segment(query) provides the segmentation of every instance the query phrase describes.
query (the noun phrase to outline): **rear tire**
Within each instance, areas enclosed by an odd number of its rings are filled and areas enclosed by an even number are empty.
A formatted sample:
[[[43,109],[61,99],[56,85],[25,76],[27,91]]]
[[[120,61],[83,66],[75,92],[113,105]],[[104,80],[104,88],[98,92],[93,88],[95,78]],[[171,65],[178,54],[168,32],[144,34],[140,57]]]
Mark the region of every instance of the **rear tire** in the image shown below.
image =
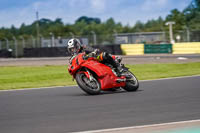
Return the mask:
[[[85,92],[90,95],[98,95],[100,93],[101,89],[100,84],[97,79],[93,78],[93,79],[91,82],[84,73],[77,73],[76,76],[76,81],[80,88]]]
[[[139,87],[139,83],[136,77],[132,72],[128,71],[124,73],[128,74],[129,76],[131,77],[127,78],[126,85],[122,88],[125,90],[129,92],[136,91],[137,91]]]

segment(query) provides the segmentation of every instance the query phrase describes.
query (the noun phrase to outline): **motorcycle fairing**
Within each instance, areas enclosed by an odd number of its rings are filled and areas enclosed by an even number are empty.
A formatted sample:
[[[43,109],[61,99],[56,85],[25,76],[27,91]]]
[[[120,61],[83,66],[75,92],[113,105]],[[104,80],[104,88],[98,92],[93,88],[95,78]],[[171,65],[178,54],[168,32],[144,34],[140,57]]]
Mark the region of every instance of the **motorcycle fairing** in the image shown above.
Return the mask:
[[[111,68],[105,65],[94,60],[89,60],[81,65],[83,66],[81,67],[85,67],[96,73],[99,78],[99,81],[101,85],[101,89],[104,90],[105,90],[109,88],[118,87],[125,86],[125,82],[117,83],[116,80],[120,78],[120,79],[124,79],[124,77],[121,77],[121,78],[114,75],[114,73],[113,73]]]

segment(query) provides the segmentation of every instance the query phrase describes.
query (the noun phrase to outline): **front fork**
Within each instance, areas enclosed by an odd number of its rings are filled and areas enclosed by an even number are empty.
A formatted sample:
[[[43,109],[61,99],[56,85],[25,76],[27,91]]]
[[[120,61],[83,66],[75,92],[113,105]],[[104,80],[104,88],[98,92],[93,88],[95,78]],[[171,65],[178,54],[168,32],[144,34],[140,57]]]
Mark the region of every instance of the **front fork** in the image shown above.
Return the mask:
[[[85,71],[81,71],[77,73],[84,73],[89,80],[92,81],[94,80],[94,77],[93,76],[87,68],[83,68],[85,69]]]
[[[93,75],[91,74],[87,68],[85,68],[86,70],[85,75],[86,73],[87,78],[91,81],[95,80],[94,79]]]

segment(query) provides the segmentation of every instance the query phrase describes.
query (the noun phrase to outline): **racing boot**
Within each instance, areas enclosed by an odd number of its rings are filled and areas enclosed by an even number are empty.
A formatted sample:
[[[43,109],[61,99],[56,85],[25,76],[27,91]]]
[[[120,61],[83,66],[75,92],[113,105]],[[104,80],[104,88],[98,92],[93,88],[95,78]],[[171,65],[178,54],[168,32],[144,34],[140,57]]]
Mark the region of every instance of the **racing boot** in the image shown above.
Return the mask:
[[[119,64],[116,69],[117,76],[120,77],[123,71],[123,69]]]
[[[108,62],[110,64],[114,67],[118,77],[120,77],[122,72],[123,72],[123,68],[121,66],[119,62],[121,61],[118,62],[113,59],[111,55],[112,54],[109,54],[105,52],[103,52],[103,55],[102,53],[104,61]]]

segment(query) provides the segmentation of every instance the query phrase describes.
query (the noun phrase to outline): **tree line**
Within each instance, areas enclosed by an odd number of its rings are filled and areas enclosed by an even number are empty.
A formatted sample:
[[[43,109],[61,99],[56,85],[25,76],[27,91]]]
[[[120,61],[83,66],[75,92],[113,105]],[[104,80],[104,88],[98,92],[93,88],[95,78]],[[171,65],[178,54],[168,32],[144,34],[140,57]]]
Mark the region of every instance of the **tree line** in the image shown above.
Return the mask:
[[[174,21],[176,24],[172,27],[175,32],[182,30],[190,29],[191,30],[199,30],[200,28],[200,0],[192,0],[192,2],[182,11],[177,10],[179,9],[173,9],[166,17],[166,18],[159,17],[156,19],[149,20],[145,23],[141,22],[142,21],[137,21],[135,25],[132,26],[128,25],[123,25],[119,22],[115,22],[114,18],[110,18],[104,22],[101,21],[100,18],[93,18],[85,16],[83,16],[77,19],[74,24],[64,24],[64,23],[61,18],[58,18],[54,20],[43,18],[38,21],[36,21],[29,25],[25,25],[24,23],[18,28],[16,28],[13,24],[10,28],[6,28],[4,27],[0,28],[0,40],[3,40],[5,38],[12,39],[14,35],[16,38],[20,38],[22,36],[26,39],[30,38],[32,36],[36,37],[37,35],[37,22],[39,25],[39,31],[41,36],[44,37],[48,37],[51,35],[48,33],[52,33],[56,36],[65,37],[74,35],[79,36],[91,35],[91,31],[93,31],[98,35],[109,35],[119,33],[145,32],[168,31],[168,27],[164,24],[169,21]]]

